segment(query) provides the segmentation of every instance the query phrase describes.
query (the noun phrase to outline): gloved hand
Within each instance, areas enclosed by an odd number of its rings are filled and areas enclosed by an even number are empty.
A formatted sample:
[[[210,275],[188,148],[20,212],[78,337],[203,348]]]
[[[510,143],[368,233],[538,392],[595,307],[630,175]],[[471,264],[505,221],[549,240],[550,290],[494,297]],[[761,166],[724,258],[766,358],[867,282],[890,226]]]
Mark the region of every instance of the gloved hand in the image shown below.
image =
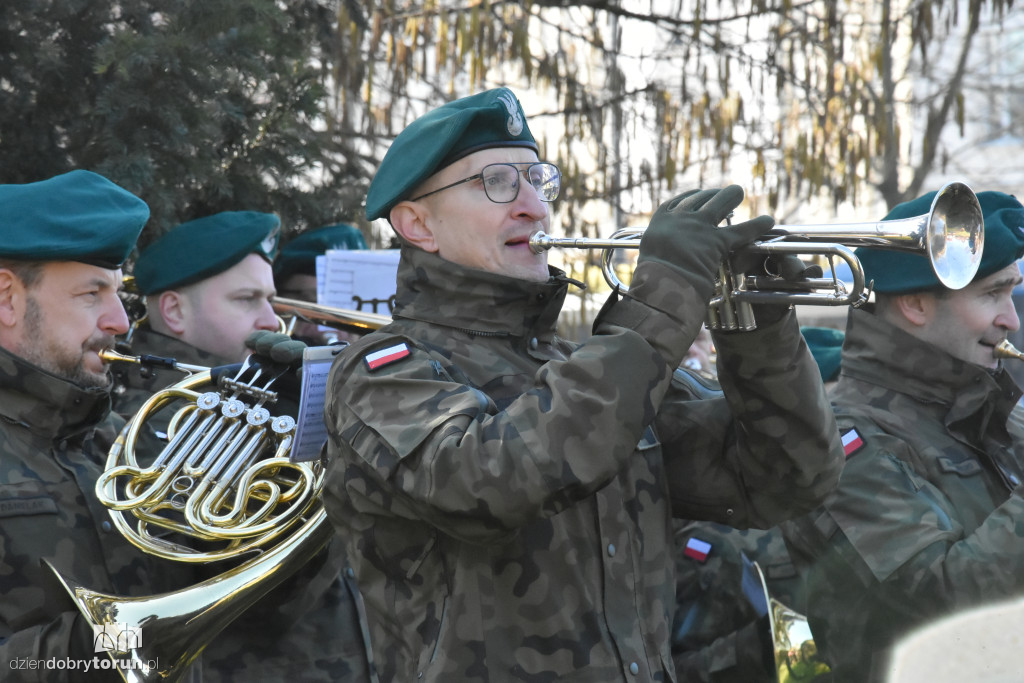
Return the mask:
[[[285,334],[266,330],[258,330],[251,333],[245,340],[246,346],[251,349],[256,356],[258,361],[268,361],[285,366],[294,367],[301,363],[304,351],[307,346],[304,342],[296,340]]]
[[[258,330],[253,332],[246,338],[245,343],[253,352],[248,361],[251,365],[256,365],[270,377],[275,377],[271,387],[278,395],[279,401],[275,409],[277,414],[284,413],[294,415],[298,407],[301,390],[301,383],[295,370],[301,367],[304,351],[307,345],[282,333],[265,330]]]
[[[645,262],[656,262],[666,265],[681,275],[708,301],[714,292],[714,282],[721,264],[730,253],[764,235],[775,225],[771,216],[761,216],[735,225],[718,227],[744,199],[744,191],[739,185],[732,185],[720,190],[701,190],[684,193],[662,204],[653,217],[641,240],[637,268],[639,272]]]

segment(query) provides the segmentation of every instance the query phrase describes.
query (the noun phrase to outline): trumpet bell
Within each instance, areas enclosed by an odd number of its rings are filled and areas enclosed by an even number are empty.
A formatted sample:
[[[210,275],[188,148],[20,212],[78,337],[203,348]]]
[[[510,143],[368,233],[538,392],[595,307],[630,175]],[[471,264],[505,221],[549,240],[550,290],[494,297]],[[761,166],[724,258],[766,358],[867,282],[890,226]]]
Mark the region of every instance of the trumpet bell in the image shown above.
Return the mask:
[[[767,608],[776,678],[779,683],[806,683],[830,680],[831,669],[820,656],[806,617],[771,596],[762,568],[755,562],[753,564]]]
[[[955,182],[946,185],[938,192],[933,200],[925,228],[926,236],[926,252],[939,281],[949,289],[961,289],[972,281],[980,265],[984,243],[983,216],[979,201],[973,191],[963,183]]]

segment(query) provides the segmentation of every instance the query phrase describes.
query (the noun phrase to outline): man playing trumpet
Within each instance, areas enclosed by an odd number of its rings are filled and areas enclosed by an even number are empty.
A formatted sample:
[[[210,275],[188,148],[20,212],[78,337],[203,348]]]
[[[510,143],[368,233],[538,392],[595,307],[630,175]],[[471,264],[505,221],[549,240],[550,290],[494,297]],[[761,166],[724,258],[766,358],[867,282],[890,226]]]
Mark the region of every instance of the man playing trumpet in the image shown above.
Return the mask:
[[[611,295],[583,346],[557,337],[554,326],[571,280],[528,246],[531,235],[549,227],[549,205],[561,191],[558,167],[543,160],[513,92],[502,87],[451,102],[419,118],[397,136],[373,180],[367,197],[367,218],[387,217],[402,241],[394,323],[357,341],[331,369],[325,414],[330,434],[325,506],[349,551],[365,601],[377,671],[383,681],[482,681],[486,680],[643,681],[674,679],[669,637],[674,601],[671,515],[763,528],[817,505],[836,482],[842,454],[819,374],[788,306],[758,307],[762,324],[753,332],[715,334],[719,374],[727,398],[698,400],[673,373],[702,326],[719,264],[729,253],[769,231],[774,221],[764,216],[726,228],[717,227],[744,198],[739,186],[687,193],[661,205],[646,232],[628,296]]]
[[[924,255],[858,249],[867,279],[874,279],[876,304],[849,311],[839,382],[831,392],[847,458],[840,484],[818,511],[782,525],[792,556],[806,576],[809,625],[837,681],[885,681],[890,649],[897,639],[915,627],[956,610],[1015,595],[1024,590],[1024,496],[1024,414],[1016,404],[1022,393],[1002,366],[995,347],[1020,325],[1010,294],[1021,281],[1017,261],[1024,253],[1024,207],[1013,197],[996,191],[977,193],[984,219],[985,241],[981,264],[971,283],[959,290],[947,290],[938,282]],[[928,210],[935,192],[895,207],[886,220],[915,216]]]

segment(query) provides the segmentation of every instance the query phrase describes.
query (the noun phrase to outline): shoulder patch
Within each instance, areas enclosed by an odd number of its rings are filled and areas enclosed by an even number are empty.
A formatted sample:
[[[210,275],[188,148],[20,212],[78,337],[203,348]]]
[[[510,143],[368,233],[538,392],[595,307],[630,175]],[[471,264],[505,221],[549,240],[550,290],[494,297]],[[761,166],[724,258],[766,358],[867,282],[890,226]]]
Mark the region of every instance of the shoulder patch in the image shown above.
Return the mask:
[[[411,352],[407,344],[403,342],[368,354],[364,358],[367,368],[372,371],[389,364],[410,356]]]
[[[702,563],[705,562],[712,548],[711,544],[707,542],[691,536],[687,543],[684,550],[684,554],[689,557]]]
[[[841,434],[841,438],[845,455],[848,458],[864,447],[865,443],[863,439],[859,434],[856,429],[852,428]]]

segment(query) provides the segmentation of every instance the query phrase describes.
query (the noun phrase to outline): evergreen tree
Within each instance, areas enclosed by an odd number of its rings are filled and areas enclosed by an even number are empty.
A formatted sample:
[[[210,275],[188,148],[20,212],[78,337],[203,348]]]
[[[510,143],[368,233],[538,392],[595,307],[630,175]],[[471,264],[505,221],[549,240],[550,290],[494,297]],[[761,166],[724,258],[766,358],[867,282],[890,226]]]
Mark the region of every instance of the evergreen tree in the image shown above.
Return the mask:
[[[361,203],[372,168],[361,167],[347,140],[325,121],[325,106],[331,69],[326,59],[332,52],[334,12],[317,0],[124,0],[115,4],[84,0],[5,0],[0,5],[0,182],[11,183],[39,180],[78,167],[103,174],[148,201],[153,216],[140,241],[142,246],[178,222],[224,210],[254,210],[278,213],[288,231],[345,220],[361,214]]]

